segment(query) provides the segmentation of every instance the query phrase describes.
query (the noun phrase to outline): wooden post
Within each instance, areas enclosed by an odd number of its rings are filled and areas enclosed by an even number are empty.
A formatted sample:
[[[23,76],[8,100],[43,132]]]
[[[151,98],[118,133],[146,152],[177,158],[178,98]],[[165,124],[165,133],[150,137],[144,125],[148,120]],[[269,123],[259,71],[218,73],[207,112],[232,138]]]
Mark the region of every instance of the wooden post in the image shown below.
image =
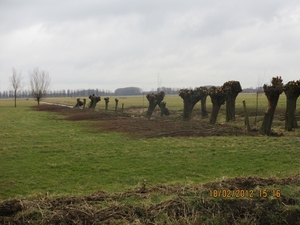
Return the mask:
[[[122,112],[123,114],[124,107],[124,103],[122,103]]]
[[[105,110],[108,110],[109,97],[105,97],[107,98],[104,98],[105,102]]]
[[[116,103],[115,107],[115,111],[117,111],[118,107],[118,101],[119,101],[116,97],[115,99],[115,103]]]
[[[243,100],[243,104],[245,115],[245,125],[248,133],[249,132],[250,132],[251,129],[250,128],[249,120],[248,113],[246,108],[246,104],[245,100]]]

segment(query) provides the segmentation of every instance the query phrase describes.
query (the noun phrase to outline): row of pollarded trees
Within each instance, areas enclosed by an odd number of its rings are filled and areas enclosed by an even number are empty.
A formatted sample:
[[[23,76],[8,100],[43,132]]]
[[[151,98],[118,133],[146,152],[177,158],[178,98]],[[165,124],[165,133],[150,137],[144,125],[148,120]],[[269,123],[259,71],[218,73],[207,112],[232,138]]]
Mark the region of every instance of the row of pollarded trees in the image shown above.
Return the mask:
[[[206,108],[206,99],[209,94],[213,105],[211,114],[210,119],[210,123],[214,124],[216,122],[220,107],[226,102],[226,121],[235,120],[235,101],[237,96],[242,90],[240,82],[236,81],[229,81],[224,83],[222,87],[217,87],[213,86],[208,89],[205,87],[200,87],[193,90],[189,89],[181,89],[179,92],[179,96],[183,99],[184,107],[183,115],[184,119],[191,119],[192,111],[197,102],[201,101],[201,112],[203,118],[208,116]]]
[[[271,133],[271,128],[275,112],[280,95],[284,92],[286,96],[286,101],[285,124],[285,129],[290,132],[294,128],[298,128],[297,121],[295,115],[297,100],[300,94],[300,80],[294,81],[290,81],[284,85],[282,82],[283,81],[281,77],[273,77],[271,81],[271,85],[264,85],[263,88],[266,96],[268,100],[268,107],[265,113],[262,125],[259,131],[263,134],[270,135]]]
[[[224,83],[222,87],[216,87],[214,86],[208,89],[205,87],[200,87],[193,90],[189,89],[182,89],[179,91],[179,95],[183,100],[184,106],[183,117],[186,119],[191,119],[192,111],[197,102],[201,101],[201,109],[202,117],[204,118],[208,116],[208,113],[206,109],[206,99],[208,95],[210,96],[213,104],[213,107],[210,120],[210,123],[214,124],[216,121],[220,107],[226,102],[226,121],[235,120],[235,100],[237,96],[242,90],[240,83],[237,81],[229,81]],[[169,110],[165,107],[166,103],[163,100],[165,96],[164,90],[156,94],[152,93],[147,95],[146,97],[149,103],[149,106],[147,112],[147,117],[151,117],[154,110],[157,105],[161,108],[161,115],[168,115],[170,114]]]
[[[197,102],[201,101],[201,113],[203,118],[207,117],[208,115],[206,108],[206,99],[209,94],[212,102],[212,110],[209,122],[212,124],[216,123],[217,117],[221,106],[226,103],[226,121],[235,120],[235,104],[236,98],[241,91],[242,93],[242,88],[239,81],[229,81],[224,83],[221,87],[217,87],[213,86],[209,88],[203,87],[195,88],[194,90],[188,89],[182,89],[179,91],[179,95],[183,100],[184,106],[183,115],[184,119],[190,119],[192,114],[193,109]],[[297,100],[300,94],[300,80],[296,81],[289,81],[287,84],[283,85],[281,77],[273,77],[271,81],[271,85],[264,85],[263,89],[268,100],[268,107],[263,119],[260,131],[262,134],[271,135],[271,127],[279,97],[282,92],[284,92],[287,98],[285,118],[285,129],[290,131],[294,128],[298,128],[297,121],[295,115]],[[147,112],[147,116],[150,117],[157,105],[161,108],[161,115],[168,115],[170,114],[167,108],[165,108],[166,103],[163,101],[165,93],[162,91],[157,94],[150,93],[146,96],[149,102],[149,107]]]
[[[183,99],[184,107],[183,117],[190,120],[193,108],[197,102],[201,100],[202,117],[207,116],[206,105],[206,98],[209,94],[213,105],[210,119],[210,123],[213,124],[216,122],[220,107],[226,102],[226,121],[235,120],[235,99],[242,90],[240,83],[237,81],[229,81],[224,83],[222,87],[217,87],[213,86],[208,89],[205,87],[199,87],[194,90],[186,89],[181,89],[179,92],[179,96]],[[271,135],[271,128],[276,108],[280,94],[285,93],[286,97],[285,130],[291,131],[294,128],[298,128],[297,121],[295,115],[297,100],[300,95],[300,80],[294,81],[290,81],[284,85],[281,77],[273,77],[271,81],[271,85],[264,85],[263,88],[265,94],[268,100],[268,107],[265,113],[262,124],[260,128],[260,132],[267,135]]]
[[[94,94],[89,96],[90,102],[87,107],[88,108],[96,108],[96,104],[100,101],[101,101],[101,97],[99,96],[97,96]],[[79,107],[85,108],[86,104],[86,99],[84,98],[82,102],[79,97],[77,100],[76,106],[75,104],[74,108],[81,108]]]
[[[97,103],[102,100],[100,96],[95,96],[97,95],[93,94],[89,96],[90,101],[88,105],[87,104],[87,108],[96,108]],[[73,107],[76,108],[86,108],[86,99],[84,98],[82,102],[79,97],[78,99],[77,97],[77,101],[75,106]],[[105,110],[107,110],[108,109],[109,97],[105,97],[104,99],[105,103]],[[115,109],[117,110],[118,105],[118,101],[119,101],[116,97],[115,99],[116,105]]]

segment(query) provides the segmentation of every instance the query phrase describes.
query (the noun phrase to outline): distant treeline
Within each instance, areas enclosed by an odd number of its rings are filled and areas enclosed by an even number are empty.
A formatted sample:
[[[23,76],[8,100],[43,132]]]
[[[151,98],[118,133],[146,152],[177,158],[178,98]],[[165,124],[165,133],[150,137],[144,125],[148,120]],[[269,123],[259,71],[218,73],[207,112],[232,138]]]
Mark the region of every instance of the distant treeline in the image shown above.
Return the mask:
[[[54,91],[50,91],[48,92],[46,97],[79,97],[88,96],[92,94],[94,94],[97,96],[117,96],[136,95],[149,94],[147,93],[158,92],[164,90],[165,94],[170,95],[177,95],[179,91],[182,88],[177,88],[163,87],[157,88],[157,90],[148,91],[144,91],[140,88],[136,87],[126,87],[124,88],[119,88],[117,89],[113,92],[109,90],[93,89],[71,90],[70,89],[66,90],[65,89],[61,90]],[[14,95],[12,90],[8,91],[0,91],[0,98],[12,98]],[[31,98],[31,92],[28,90],[23,90],[18,93],[18,98]],[[257,91],[262,92],[262,87],[258,88],[247,88],[243,89],[243,93],[256,93]],[[211,86],[206,86],[209,87]]]
[[[109,90],[92,89],[72,90],[67,89],[69,90],[62,89],[64,90],[59,90],[49,91],[46,96],[47,97],[80,97],[87,96],[87,97],[92,94],[94,94],[98,96],[111,96],[115,94]],[[19,92],[18,97],[19,98],[31,98],[31,92],[28,90],[23,90]],[[13,93],[13,91],[0,91],[0,98],[10,98],[14,96]]]

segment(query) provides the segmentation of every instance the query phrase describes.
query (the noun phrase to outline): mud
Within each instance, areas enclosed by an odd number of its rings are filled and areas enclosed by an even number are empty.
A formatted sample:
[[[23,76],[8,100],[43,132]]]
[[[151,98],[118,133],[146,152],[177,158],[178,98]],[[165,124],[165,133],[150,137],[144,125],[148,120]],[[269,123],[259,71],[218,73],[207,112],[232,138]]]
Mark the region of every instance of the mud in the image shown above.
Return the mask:
[[[127,109],[123,114],[121,111],[112,111],[83,109],[75,109],[54,105],[39,105],[41,106],[32,107],[36,110],[55,112],[65,116],[64,119],[69,121],[88,120],[94,120],[90,125],[91,128],[101,131],[109,131],[125,133],[134,137],[143,137],[147,138],[162,137],[170,137],[203,136],[216,136],[239,135],[258,135],[257,132],[246,133],[244,128],[236,126],[232,123],[216,124],[209,124],[208,119],[196,118],[185,122],[182,118],[182,112],[173,111],[172,116],[166,117],[162,117],[158,116],[150,118],[151,119],[146,118],[146,113],[141,113],[143,109],[138,109],[135,107]]]

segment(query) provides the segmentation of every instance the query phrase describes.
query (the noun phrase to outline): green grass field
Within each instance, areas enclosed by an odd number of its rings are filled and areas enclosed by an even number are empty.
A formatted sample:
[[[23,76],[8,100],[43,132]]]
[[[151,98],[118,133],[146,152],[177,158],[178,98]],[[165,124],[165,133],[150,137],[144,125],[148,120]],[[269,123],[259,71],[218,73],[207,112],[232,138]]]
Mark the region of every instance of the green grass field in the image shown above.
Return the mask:
[[[125,134],[113,132],[97,132],[89,127],[94,121],[69,121],[63,120],[63,116],[48,112],[34,111],[29,107],[36,105],[36,101],[19,99],[15,109],[13,100],[0,100],[0,120],[1,124],[0,137],[0,200],[15,198],[34,198],[45,195],[56,196],[87,195],[102,189],[110,193],[123,191],[145,183],[149,185],[164,184],[173,185],[179,183],[185,185],[194,184],[234,177],[254,175],[262,177],[282,177],[299,174],[300,158],[299,152],[300,138],[299,131],[297,130],[280,137],[254,136],[231,136],[163,138],[131,138]],[[147,107],[147,100],[141,96],[136,97],[119,97],[119,107],[124,103],[125,107],[140,106]],[[242,110],[242,100],[246,99],[248,110],[253,113],[255,105],[255,95],[247,94],[239,94],[237,101],[237,110]],[[181,98],[177,96],[166,96],[167,107],[171,110],[182,110],[183,106]],[[73,105],[77,102],[75,98],[65,98],[47,99],[43,101]],[[266,109],[267,103],[265,96],[261,94],[259,98],[259,108],[261,112]],[[285,110],[285,98],[282,94],[277,109]],[[225,121],[224,105],[217,121],[221,123]],[[114,108],[114,97],[111,97],[110,109]],[[103,99],[98,105],[98,109],[104,109]],[[210,109],[210,101],[208,97],[208,109]]]

